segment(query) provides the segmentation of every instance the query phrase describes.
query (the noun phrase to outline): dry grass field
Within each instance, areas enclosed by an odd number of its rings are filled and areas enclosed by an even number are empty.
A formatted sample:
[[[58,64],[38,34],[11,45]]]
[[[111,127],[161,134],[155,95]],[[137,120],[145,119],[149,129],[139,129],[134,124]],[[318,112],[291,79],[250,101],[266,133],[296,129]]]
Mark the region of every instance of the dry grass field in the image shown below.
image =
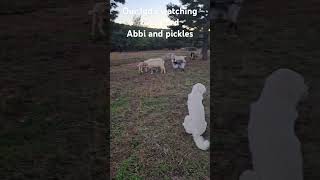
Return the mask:
[[[153,57],[159,57],[164,55],[170,51],[160,50],[158,51],[150,51],[119,53],[111,53],[110,81],[111,115],[111,173],[113,178],[120,179],[208,179],[210,175],[209,170],[209,151],[201,151],[195,145],[191,136],[186,134],[182,125],[184,118],[187,113],[187,96],[191,91],[193,85],[199,82],[206,85],[207,91],[204,96],[204,101],[206,116],[208,127],[204,137],[209,140],[210,112],[209,106],[210,102],[210,92],[209,61],[196,60],[187,62],[186,68],[185,72],[178,71],[174,72],[170,60],[166,61],[166,66],[167,74],[154,73],[139,74],[136,66],[138,62]],[[181,51],[173,52],[179,55],[187,54],[187,52]]]

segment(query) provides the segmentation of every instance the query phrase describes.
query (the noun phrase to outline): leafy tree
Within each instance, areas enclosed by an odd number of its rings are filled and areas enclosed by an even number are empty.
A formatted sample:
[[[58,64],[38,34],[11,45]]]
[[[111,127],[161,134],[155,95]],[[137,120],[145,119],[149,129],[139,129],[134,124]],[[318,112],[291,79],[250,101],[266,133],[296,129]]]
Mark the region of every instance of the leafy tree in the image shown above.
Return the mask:
[[[142,24],[141,15],[139,16],[135,15],[133,18],[133,26],[141,26]]]
[[[125,0],[111,0],[110,3],[111,8],[110,13],[110,18],[112,21],[116,19],[118,16],[118,14],[119,12],[115,10],[114,9],[118,7],[118,3],[124,4],[125,2]]]
[[[180,1],[182,5],[180,6],[171,3],[167,5],[167,10],[172,9],[176,10],[181,8],[182,9],[197,10],[197,14],[198,15],[194,16],[191,14],[169,14],[169,18],[174,21],[177,21],[179,18],[179,24],[175,26],[168,26],[173,30],[178,30],[176,29],[191,31],[192,31],[199,36],[196,36],[201,39],[202,45],[202,56],[203,60],[207,60],[208,58],[207,49],[208,51],[209,39],[210,19],[209,15],[210,1],[208,0],[180,0]]]

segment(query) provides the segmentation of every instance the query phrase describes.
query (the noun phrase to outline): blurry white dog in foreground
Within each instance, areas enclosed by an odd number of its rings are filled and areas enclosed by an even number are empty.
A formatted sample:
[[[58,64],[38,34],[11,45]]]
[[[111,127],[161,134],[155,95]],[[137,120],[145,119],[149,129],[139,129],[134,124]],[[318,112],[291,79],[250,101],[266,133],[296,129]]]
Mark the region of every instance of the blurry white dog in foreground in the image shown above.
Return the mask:
[[[204,107],[202,103],[203,98],[203,94],[207,91],[204,85],[200,83],[198,83],[193,86],[192,91],[188,96],[188,103],[187,101],[188,107],[189,115],[186,116],[184,120],[183,126],[184,126],[186,132],[192,135],[197,147],[202,150],[207,150],[209,147],[209,141],[204,139],[201,135],[206,131],[207,124],[205,120],[205,116]]]
[[[296,107],[299,101],[307,95],[307,87],[304,82],[304,78],[294,71],[287,69],[279,69],[271,74],[266,80],[265,85],[259,99],[251,105],[250,120],[248,128],[249,145],[252,156],[253,166],[253,170],[247,170],[240,176],[239,180],[303,180],[303,175],[302,156],[300,142],[296,136],[294,130],[295,121],[298,117],[298,113]]]

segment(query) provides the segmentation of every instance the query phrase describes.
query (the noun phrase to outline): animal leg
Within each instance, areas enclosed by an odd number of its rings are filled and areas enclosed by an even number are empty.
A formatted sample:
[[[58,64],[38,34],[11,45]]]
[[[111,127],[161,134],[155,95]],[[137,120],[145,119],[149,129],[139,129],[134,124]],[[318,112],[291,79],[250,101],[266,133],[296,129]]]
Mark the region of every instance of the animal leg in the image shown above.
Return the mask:
[[[192,120],[190,116],[188,115],[186,116],[185,117],[183,124],[184,128],[186,132],[186,133],[191,134],[192,134],[192,127],[190,127],[190,124]]]
[[[138,68],[140,75],[142,73],[142,69],[140,65]]]

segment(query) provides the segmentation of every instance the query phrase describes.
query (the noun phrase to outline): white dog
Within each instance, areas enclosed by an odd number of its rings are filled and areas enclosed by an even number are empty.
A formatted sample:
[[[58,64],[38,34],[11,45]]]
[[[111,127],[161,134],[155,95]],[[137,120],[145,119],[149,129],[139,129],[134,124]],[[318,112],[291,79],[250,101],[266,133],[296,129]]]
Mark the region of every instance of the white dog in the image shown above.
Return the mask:
[[[189,115],[186,116],[183,123],[184,128],[187,133],[192,134],[192,135],[197,147],[202,150],[207,150],[209,147],[209,141],[204,139],[201,135],[206,131],[207,124],[205,120],[205,116],[204,107],[202,103],[203,98],[203,94],[207,91],[204,85],[200,83],[198,83],[193,86],[192,91],[188,96],[188,103],[187,101],[188,107]]]
[[[297,104],[307,93],[307,86],[305,85],[303,77],[294,71],[287,69],[279,69],[271,74],[266,80],[265,85],[258,101],[257,101],[251,105],[250,120],[248,128],[249,145],[252,156],[253,166],[253,170],[247,170],[240,176],[239,180],[303,180],[302,154],[301,151],[300,142],[296,136],[294,130],[294,125],[298,115],[296,108]]]

